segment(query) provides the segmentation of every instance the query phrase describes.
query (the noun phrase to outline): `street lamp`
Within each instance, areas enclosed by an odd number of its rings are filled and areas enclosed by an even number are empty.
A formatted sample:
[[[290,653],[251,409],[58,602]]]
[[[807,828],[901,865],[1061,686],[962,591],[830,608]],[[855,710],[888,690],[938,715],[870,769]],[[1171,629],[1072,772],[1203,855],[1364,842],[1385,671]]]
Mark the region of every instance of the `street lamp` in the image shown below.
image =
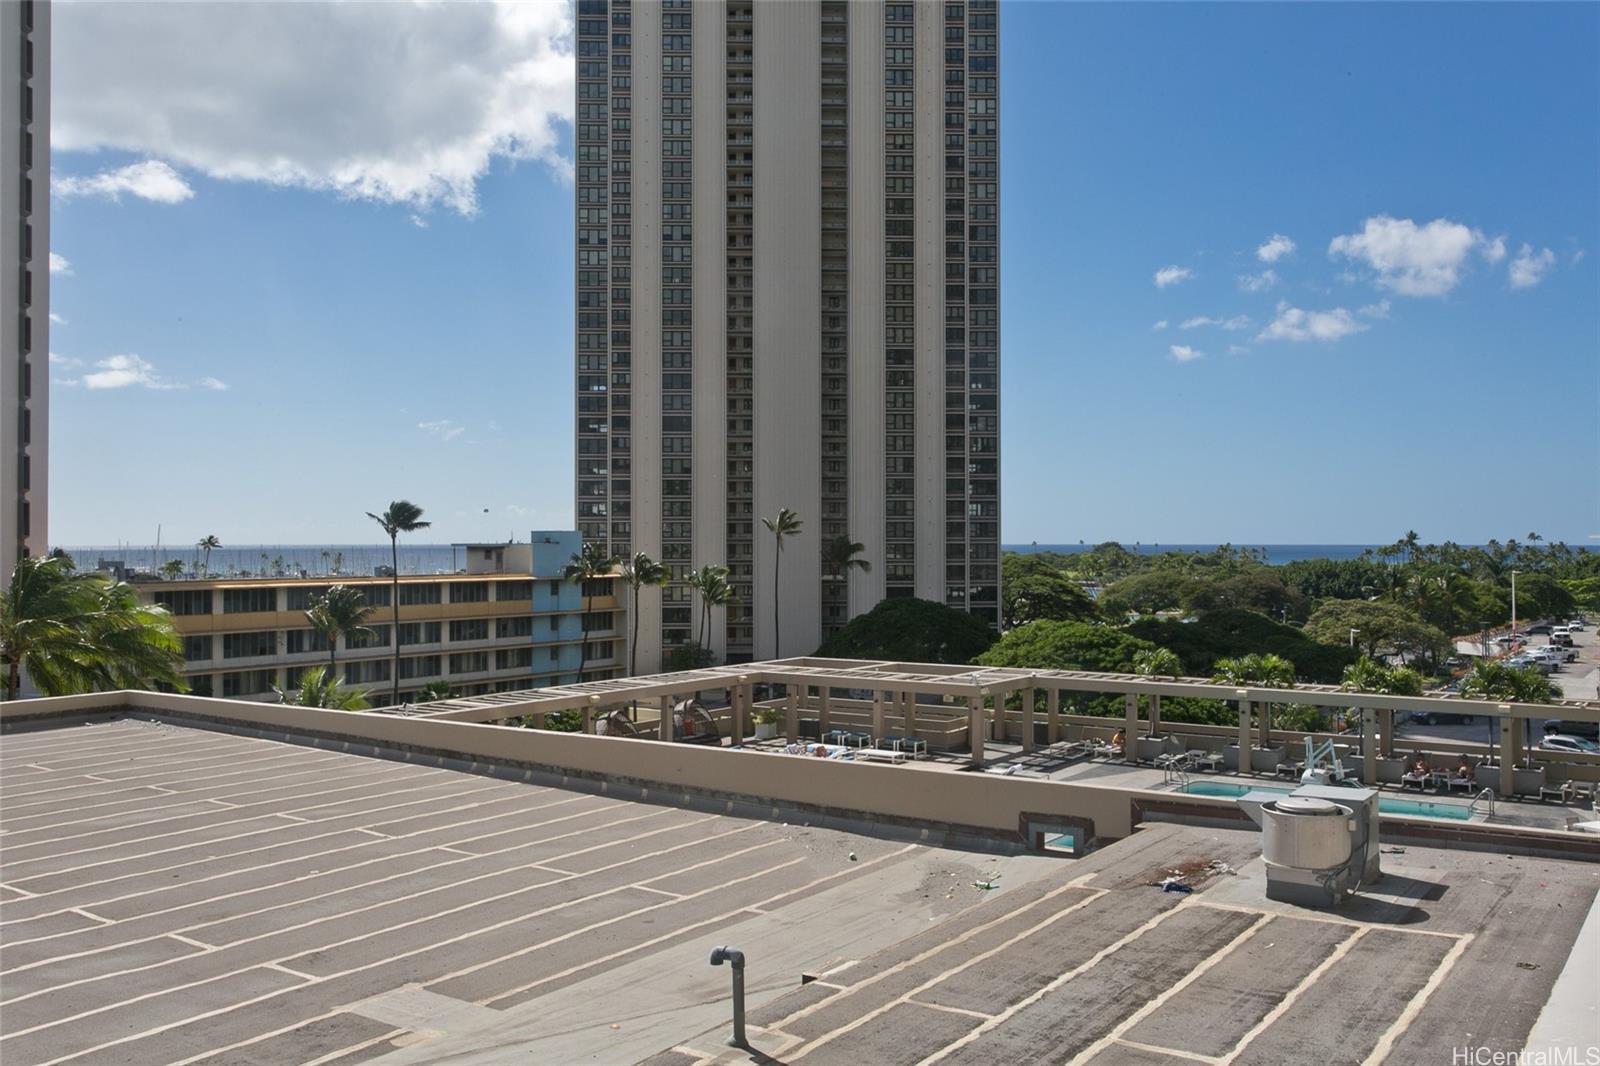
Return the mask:
[[[1515,642],[1519,635],[1517,629],[1516,584],[1516,579],[1520,571],[1513,568],[1510,572],[1511,582],[1511,627],[1509,636],[1511,641]]]

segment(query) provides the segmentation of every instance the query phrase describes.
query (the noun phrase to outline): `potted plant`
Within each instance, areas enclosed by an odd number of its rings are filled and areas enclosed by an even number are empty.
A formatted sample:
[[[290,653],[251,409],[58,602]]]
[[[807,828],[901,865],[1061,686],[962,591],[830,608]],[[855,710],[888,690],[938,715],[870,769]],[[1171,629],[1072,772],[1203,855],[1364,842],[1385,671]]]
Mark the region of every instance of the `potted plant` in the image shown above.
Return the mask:
[[[777,736],[777,725],[780,716],[778,709],[767,707],[756,708],[752,715],[752,719],[755,725],[755,739],[769,739]]]

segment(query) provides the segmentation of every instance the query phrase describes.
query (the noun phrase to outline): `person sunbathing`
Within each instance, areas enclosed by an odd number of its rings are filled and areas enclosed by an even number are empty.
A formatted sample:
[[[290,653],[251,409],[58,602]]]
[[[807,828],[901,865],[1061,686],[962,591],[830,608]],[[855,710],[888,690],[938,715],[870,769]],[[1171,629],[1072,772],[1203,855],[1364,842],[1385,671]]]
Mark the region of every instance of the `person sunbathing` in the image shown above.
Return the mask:
[[[1125,737],[1125,731],[1119,728],[1113,735],[1110,741],[1110,745],[1116,748],[1120,748],[1124,747]]]
[[[1409,768],[1410,773],[1417,776],[1426,776],[1429,772],[1427,764],[1424,758],[1419,755]]]

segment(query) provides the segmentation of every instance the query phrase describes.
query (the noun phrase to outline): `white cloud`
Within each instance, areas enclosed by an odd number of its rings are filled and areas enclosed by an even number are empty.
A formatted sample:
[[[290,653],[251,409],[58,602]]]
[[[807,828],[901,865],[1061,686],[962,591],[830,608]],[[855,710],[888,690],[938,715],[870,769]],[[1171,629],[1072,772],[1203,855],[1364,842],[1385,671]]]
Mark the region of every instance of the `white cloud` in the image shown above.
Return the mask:
[[[1240,288],[1248,292],[1261,292],[1272,288],[1280,281],[1274,269],[1268,268],[1260,273],[1253,275],[1239,275],[1238,282]]]
[[[1488,262],[1495,265],[1506,257],[1506,247],[1504,234],[1491,239],[1484,240],[1479,248],[1481,256]]]
[[[1226,319],[1216,318],[1208,316],[1196,316],[1183,321],[1179,328],[1185,330],[1201,327],[1212,326],[1228,331],[1238,331],[1249,327],[1252,321],[1247,315],[1237,315]]]
[[[1169,345],[1169,351],[1172,357],[1179,362],[1186,362],[1201,358],[1205,353],[1187,345],[1175,345]]]
[[[432,435],[442,442],[448,442],[462,435],[466,428],[448,419],[418,422],[416,427]]]
[[[1154,283],[1159,288],[1165,288],[1193,278],[1195,273],[1189,268],[1176,265],[1170,265],[1157,270],[1154,275]]]
[[[52,251],[49,255],[49,274],[54,275],[70,275],[74,273],[71,263],[64,257]]]
[[[1489,259],[1495,254],[1495,242],[1487,240],[1481,232],[1459,223],[1440,218],[1419,227],[1413,220],[1380,215],[1366,219],[1361,233],[1336,236],[1329,245],[1329,256],[1343,256],[1361,263],[1374,272],[1378,286],[1406,296],[1441,296],[1451,291],[1459,283],[1467,256],[1476,247]]]
[[[1530,244],[1524,243],[1516,257],[1509,266],[1509,282],[1512,288],[1520,289],[1537,286],[1555,266],[1555,255],[1551,249],[1545,248],[1535,252]]]
[[[1360,322],[1345,308],[1337,308],[1327,311],[1309,311],[1290,306],[1286,301],[1279,301],[1276,318],[1257,335],[1257,341],[1280,340],[1299,342],[1311,340],[1331,342],[1370,328],[1365,324]]]
[[[1279,234],[1274,234],[1256,249],[1256,255],[1262,262],[1273,263],[1295,251],[1297,247],[1296,243],[1289,237]]]
[[[1571,253],[1569,263],[1569,267],[1575,267],[1586,257],[1586,250],[1582,248],[1578,248]]]
[[[56,325],[67,325],[68,321],[60,315],[51,311],[48,315],[49,322]]]
[[[1152,325],[1152,331],[1163,331],[1167,329],[1169,324],[1168,320],[1163,319],[1156,322]]]
[[[1229,353],[1234,355],[1247,353],[1250,349],[1247,346],[1235,344],[1229,344]]]
[[[192,198],[195,192],[171,166],[158,160],[146,160],[85,177],[52,177],[52,194],[64,199],[80,196],[94,196],[119,201],[123,193],[161,204],[177,204]]]
[[[149,389],[163,390],[182,389],[184,385],[163,381],[157,374],[153,365],[136,354],[119,354],[98,361],[94,364],[97,369],[82,376],[81,384],[92,390],[117,389],[137,386]]]
[[[48,361],[50,365],[64,369],[70,369],[82,365],[82,360],[74,357],[60,355],[54,351],[48,352]]]
[[[225,391],[231,387],[224,382],[212,376],[206,376],[201,379],[199,383],[202,388],[215,391]]]
[[[1366,305],[1360,308],[1357,313],[1362,316],[1373,319],[1383,320],[1390,318],[1391,302],[1387,299],[1383,299],[1374,304]]]
[[[573,164],[560,155],[560,124],[571,123],[574,92],[571,4],[502,1],[492,4],[421,3],[187,4],[77,4],[55,8],[52,146],[57,153],[106,149],[136,153],[215,178],[326,190],[348,197],[403,204],[418,212],[441,204],[467,215],[476,211],[476,187],[495,159],[541,160],[568,178]]]

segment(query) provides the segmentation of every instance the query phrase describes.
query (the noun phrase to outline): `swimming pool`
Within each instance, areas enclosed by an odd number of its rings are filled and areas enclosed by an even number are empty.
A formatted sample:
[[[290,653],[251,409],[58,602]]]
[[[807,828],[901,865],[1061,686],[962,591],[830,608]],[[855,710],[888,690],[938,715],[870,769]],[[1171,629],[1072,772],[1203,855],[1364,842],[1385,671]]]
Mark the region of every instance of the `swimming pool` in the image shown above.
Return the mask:
[[[1380,813],[1398,815],[1427,817],[1456,820],[1469,820],[1471,812],[1467,806],[1406,799],[1380,797],[1379,804]],[[1226,798],[1238,798],[1252,791],[1288,795],[1293,790],[1283,788],[1236,785],[1217,782],[1196,781],[1181,787],[1180,791],[1187,794]]]

